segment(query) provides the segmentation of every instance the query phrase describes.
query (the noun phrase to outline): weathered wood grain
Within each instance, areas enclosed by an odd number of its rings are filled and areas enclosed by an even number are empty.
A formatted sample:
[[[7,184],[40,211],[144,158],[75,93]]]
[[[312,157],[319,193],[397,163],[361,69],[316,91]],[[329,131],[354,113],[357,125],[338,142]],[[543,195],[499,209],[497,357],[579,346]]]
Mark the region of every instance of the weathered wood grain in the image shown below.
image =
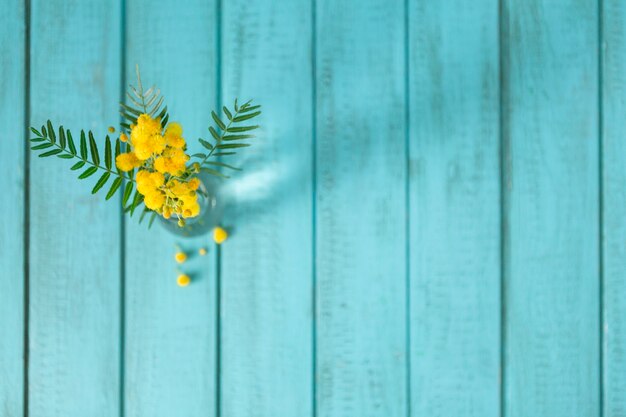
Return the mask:
[[[603,347],[603,417],[626,417],[626,411],[626,6],[623,1],[607,0],[602,3],[602,59],[602,154],[603,260]]]
[[[290,2],[105,0],[100,2],[32,0],[31,51],[25,56],[26,2],[5,0],[0,19],[0,187],[5,219],[0,226],[0,417],[24,416],[24,256],[30,256],[29,415],[74,417],[245,416],[443,416],[570,417],[585,416],[626,417],[626,221],[626,72],[625,5],[619,0],[488,0],[468,6],[464,1],[387,0]],[[24,207],[25,160],[23,136],[26,123],[42,124],[48,117],[72,129],[89,128],[103,141],[107,125],[118,125],[117,105],[123,77],[132,82],[137,62],[147,83],[157,83],[165,95],[172,119],[182,123],[193,152],[197,136],[206,136],[212,107],[250,96],[265,106],[257,142],[231,161],[245,169],[225,184],[232,199],[225,225],[233,234],[222,247],[220,280],[217,252],[207,237],[185,240],[127,218],[123,227],[118,202],[88,195],[94,180],[78,183],[65,160],[31,158],[30,207]],[[31,60],[30,120],[25,120],[26,61]],[[181,268],[173,260],[176,242],[192,256]],[[176,286],[177,267],[194,277],[187,289]],[[24,254],[24,232],[29,233],[30,254]],[[210,247],[209,257],[196,256],[199,247]]]
[[[406,416],[407,400],[406,275],[406,129],[404,2],[375,0],[341,2],[321,0],[316,2],[317,178],[316,214],[317,306],[317,410],[319,416]]]
[[[111,417],[119,415],[120,352],[119,348],[120,322],[120,208],[116,202],[104,202],[103,196],[89,195],[95,179],[77,183],[77,174],[70,171],[68,161],[33,157],[30,172],[30,277],[29,416],[96,417]],[[31,124],[41,125],[48,118],[78,132],[80,128],[92,129],[99,142],[103,144],[107,126],[118,121],[116,103],[119,97],[120,41],[120,6],[117,0],[94,2],[69,2],[57,0],[33,0],[31,34]]]
[[[503,22],[504,97],[503,104],[505,191],[505,291],[506,325],[505,346],[505,412],[508,417],[534,416],[569,417],[598,415],[600,411],[599,320],[599,213],[598,62],[598,5],[596,1],[560,1],[534,0],[522,2],[505,1]]]
[[[498,1],[483,1],[469,8],[463,1],[443,2],[411,1],[409,5],[410,164],[409,177],[410,236],[411,380],[411,416],[500,416],[500,285],[499,98]]]
[[[0,136],[0,201],[3,208],[5,219],[0,224],[0,316],[0,415],[8,417],[23,416],[24,368],[24,244],[24,202],[25,156],[24,152],[25,98],[25,46],[26,36],[25,25],[26,19],[24,3],[16,0],[4,2],[6,9],[0,15],[0,106],[0,122],[3,132]]]
[[[199,257],[196,251],[201,247],[209,247],[209,236],[191,239],[178,239],[164,230],[156,222],[150,231],[145,224],[138,225],[136,218],[126,218],[126,289],[125,366],[125,409],[127,417],[214,416],[216,408],[216,331],[217,327],[216,268],[215,250],[211,247],[209,256]],[[171,120],[181,122],[191,153],[200,151],[196,138],[207,136],[211,109],[216,105],[217,32],[216,5],[215,1],[164,1],[155,6],[154,2],[139,0],[127,0],[126,72],[127,82],[135,82],[135,64],[140,66],[143,81],[149,85],[157,84],[165,97]],[[175,243],[190,254],[190,259],[178,269],[191,275],[192,283],[184,289],[176,285],[177,265],[174,260]]]
[[[243,100],[251,98],[264,107],[257,139],[252,139],[253,146],[242,150],[236,158],[223,160],[242,167],[243,171],[224,183],[233,202],[225,225],[234,227],[232,238],[222,246],[222,342],[221,346],[222,392],[222,415],[235,417],[270,416],[310,416],[312,412],[312,325],[313,266],[312,261],[313,226],[312,209],[312,10],[310,1],[275,2],[270,0],[254,2],[237,0],[223,3],[222,28],[223,35],[221,67],[223,76],[222,102],[230,107],[235,96]]]

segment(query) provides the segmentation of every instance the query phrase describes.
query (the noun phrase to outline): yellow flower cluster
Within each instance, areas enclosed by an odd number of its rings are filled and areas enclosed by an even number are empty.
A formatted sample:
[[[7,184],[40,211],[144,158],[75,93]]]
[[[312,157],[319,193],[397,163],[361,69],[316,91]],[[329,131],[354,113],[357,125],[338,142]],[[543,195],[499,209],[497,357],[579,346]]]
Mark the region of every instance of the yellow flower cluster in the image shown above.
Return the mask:
[[[174,215],[180,219],[198,216],[200,209],[198,202],[197,192],[200,182],[196,177],[189,178],[186,164],[190,157],[185,152],[186,144],[182,134],[182,126],[177,123],[171,123],[163,130],[160,119],[151,117],[145,113],[138,117],[136,124],[131,125],[130,138],[122,134],[121,140],[130,144],[131,150],[116,157],[116,166],[121,170],[126,172],[136,168],[140,168],[135,177],[137,190],[144,198],[144,203],[147,208],[157,212],[167,219]]]

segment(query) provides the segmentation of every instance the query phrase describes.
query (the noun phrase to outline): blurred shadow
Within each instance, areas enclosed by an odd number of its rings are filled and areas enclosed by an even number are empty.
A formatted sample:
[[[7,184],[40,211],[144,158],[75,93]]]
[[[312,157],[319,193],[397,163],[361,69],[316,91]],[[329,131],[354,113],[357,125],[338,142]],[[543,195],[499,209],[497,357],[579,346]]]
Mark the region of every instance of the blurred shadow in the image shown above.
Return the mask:
[[[231,178],[221,182],[220,195],[224,202],[224,214],[222,223],[233,231],[233,225],[241,226],[254,221],[267,212],[274,212],[282,210],[295,200],[306,198],[310,198],[312,190],[312,152],[301,151],[304,144],[310,151],[312,145],[310,140],[299,142],[282,137],[273,137],[267,133],[260,133],[258,137],[265,138],[264,143],[254,143],[252,147],[245,149],[234,164],[244,170],[234,173]]]

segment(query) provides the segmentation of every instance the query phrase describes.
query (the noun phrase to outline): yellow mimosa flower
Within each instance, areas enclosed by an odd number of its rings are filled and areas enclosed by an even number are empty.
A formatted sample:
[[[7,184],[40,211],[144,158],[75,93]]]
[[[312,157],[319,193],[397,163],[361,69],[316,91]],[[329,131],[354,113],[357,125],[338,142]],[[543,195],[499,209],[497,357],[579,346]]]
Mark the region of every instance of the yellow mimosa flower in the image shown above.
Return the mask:
[[[174,148],[184,148],[186,143],[182,135],[182,131],[183,131],[182,127],[179,123],[173,122],[167,125],[164,136],[166,141],[167,146]]]
[[[116,166],[122,171],[127,172],[135,168],[139,167],[142,163],[136,156],[132,151],[127,153],[122,153],[116,157]]]
[[[148,159],[153,155],[160,155],[165,148],[165,140],[161,134],[162,127],[159,119],[154,119],[146,114],[141,114],[137,120],[137,124],[132,128],[130,140],[134,151],[138,158],[143,161]]]
[[[146,207],[152,210],[157,210],[161,209],[166,199],[165,194],[160,191],[156,190],[149,193],[144,196],[144,203]]]

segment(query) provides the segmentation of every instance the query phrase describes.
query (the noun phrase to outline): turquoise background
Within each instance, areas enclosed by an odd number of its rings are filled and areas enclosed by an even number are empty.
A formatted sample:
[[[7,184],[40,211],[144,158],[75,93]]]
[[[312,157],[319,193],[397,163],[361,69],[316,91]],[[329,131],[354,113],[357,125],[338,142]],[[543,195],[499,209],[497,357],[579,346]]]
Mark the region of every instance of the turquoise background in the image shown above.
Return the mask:
[[[626,8],[624,0],[192,0],[182,1],[114,0],[0,0],[0,206],[0,417],[196,417],[389,417],[412,416],[539,417],[626,416]],[[157,226],[151,230],[122,215],[119,202],[90,195],[92,179],[79,183],[66,160],[38,158],[27,150],[28,125],[40,125],[48,118],[73,130],[92,129],[101,142],[109,125],[119,125],[118,102],[127,83],[133,81],[135,63],[140,65],[145,83],[157,83],[166,97],[172,119],[182,122],[188,142],[207,136],[211,110],[240,97],[264,104],[259,138],[232,161],[246,169],[224,185],[237,203],[224,221],[233,236],[218,249],[208,236],[191,240],[179,239]],[[194,278],[189,288],[176,286],[175,243],[192,254],[205,245],[210,254],[192,257],[182,268]]]

